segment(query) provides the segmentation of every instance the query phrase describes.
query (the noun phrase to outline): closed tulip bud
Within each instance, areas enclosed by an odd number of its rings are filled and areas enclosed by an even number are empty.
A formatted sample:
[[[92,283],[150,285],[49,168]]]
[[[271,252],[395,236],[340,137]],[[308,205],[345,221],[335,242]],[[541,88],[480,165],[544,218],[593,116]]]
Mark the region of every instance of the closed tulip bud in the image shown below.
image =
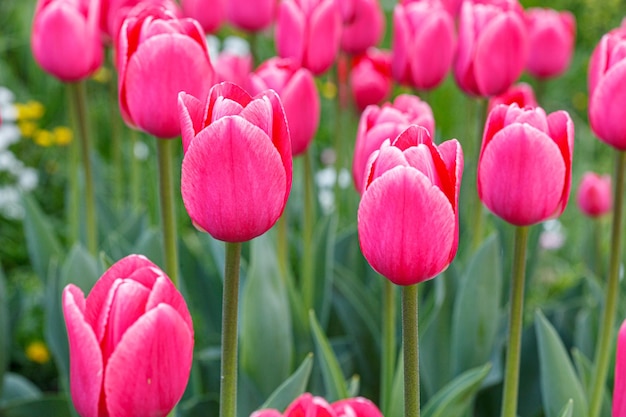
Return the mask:
[[[215,76],[210,60],[203,30],[195,20],[187,18],[178,19],[170,12],[163,8],[155,7],[146,7],[126,19],[120,31],[118,50],[119,88],[119,103],[122,116],[127,123],[160,138],[171,138],[180,135],[180,127],[177,109],[177,99],[179,91],[186,91],[202,100],[206,98]]]
[[[495,96],[490,98],[488,104],[488,112],[489,112],[498,105],[502,104],[507,105],[515,103],[521,108],[528,107],[537,107],[538,105],[534,91],[530,85],[526,83],[521,82],[514,85],[501,95]]]
[[[365,53],[368,48],[376,46],[379,42],[384,32],[385,18],[378,0],[341,0],[340,4],[343,22],[341,41],[341,49],[347,53],[356,55]]]
[[[586,172],[583,176],[579,185],[577,196],[577,203],[580,210],[586,215],[590,217],[599,217],[611,211],[612,205],[611,176],[607,175],[601,176],[592,172]]]
[[[392,67],[392,73],[397,82],[409,85],[421,90],[433,89],[440,84],[448,73],[450,69],[456,49],[456,42],[453,18],[444,8],[443,4],[438,0],[424,0],[411,2],[397,5],[394,10],[393,40],[392,47],[393,54]]]
[[[624,321],[621,326],[618,334],[615,365],[615,379],[613,393],[613,398],[612,417],[626,417],[626,321]]]
[[[626,107],[626,63],[626,19],[624,19],[620,28],[615,29],[604,35],[594,50],[590,59],[588,76],[589,94],[589,118],[592,130],[602,141],[622,151],[626,150],[626,118],[623,111]]]
[[[379,149],[383,142],[387,139],[394,139],[410,125],[418,125],[424,127],[432,137],[435,129],[435,123],[432,111],[429,105],[415,96],[403,94],[398,96],[393,103],[387,103],[380,107],[374,105],[367,107],[361,115],[358,127],[353,162],[353,176],[355,187],[359,193],[363,192],[365,178],[368,159],[373,152]]]
[[[242,242],[250,240],[264,233],[271,228],[283,212],[291,188],[292,176],[291,142],[283,109],[278,96],[272,89],[252,97],[237,85],[229,83],[222,83],[212,87],[207,104],[182,91],[179,96],[179,110],[184,152],[181,176],[181,192],[184,205],[195,226],[220,240],[230,242]]]
[[[86,299],[82,291],[72,283],[63,290],[63,309],[69,342],[70,368],[70,389],[73,402],[79,415],[85,417],[128,416],[166,416],[183,395],[191,370],[194,341],[192,319],[183,298],[166,275],[155,265],[142,255],[131,255],[115,263],[97,282]]]
[[[342,18],[338,2],[331,0],[284,0],[280,3],[275,34],[277,52],[279,56],[293,58],[299,65],[308,69],[315,75],[323,74],[334,62],[340,47]]]
[[[496,2],[465,0],[462,5],[459,21],[458,50],[453,68],[454,77],[460,88],[465,92],[472,95],[485,97],[502,94],[515,82],[522,72],[525,66],[528,54],[528,37],[521,7],[516,0],[504,0]]]
[[[313,139],[318,128],[320,116],[320,100],[312,73],[307,69],[299,67],[293,59],[275,57],[264,62],[249,78],[249,90],[251,94],[257,94],[268,89],[273,89],[280,97],[282,102],[290,132],[292,153],[294,157],[306,151]]]
[[[116,43],[119,31],[124,21],[140,2],[145,7],[163,7],[167,9],[177,17],[181,14],[178,4],[171,0],[101,0],[100,29],[106,41]]]
[[[547,115],[541,107],[521,109],[515,104],[509,106],[499,105],[490,112],[485,127],[478,165],[478,193],[481,200],[495,215],[516,226],[528,226],[560,215],[565,208],[569,197],[571,182],[572,156],[574,144],[574,124],[566,111],[558,111]]]
[[[255,32],[269,27],[275,21],[278,0],[228,0],[226,3],[226,13],[228,21],[236,27],[246,31]]]
[[[391,67],[391,55],[389,51],[382,51],[371,47],[365,54],[355,58],[352,70],[350,73],[349,82],[352,93],[353,99],[359,111],[363,111],[368,105],[378,105],[389,96],[392,88]]]
[[[186,17],[192,18],[198,21],[206,33],[213,33],[217,31],[224,21],[225,17],[226,0],[182,0],[181,5],[183,13]]]
[[[555,10],[542,8],[531,8],[526,11],[526,19],[529,43],[529,53],[526,68],[530,74],[535,77],[544,79],[561,75],[569,66],[573,52],[576,28],[576,23],[574,15],[567,11],[559,12]]]
[[[95,0],[38,0],[35,10],[31,40],[32,52],[36,62],[48,73],[65,82],[72,82],[84,79],[92,74],[101,66],[103,58],[103,46],[100,40],[99,21],[99,2]]]
[[[463,165],[463,156],[460,144],[455,140],[449,140],[437,146],[433,143],[427,130],[419,126],[410,126],[391,142],[387,139],[378,151],[370,156],[364,189],[358,210],[358,233],[362,253],[373,269],[397,285],[412,285],[432,278],[447,268],[456,254],[458,245],[458,201]]]

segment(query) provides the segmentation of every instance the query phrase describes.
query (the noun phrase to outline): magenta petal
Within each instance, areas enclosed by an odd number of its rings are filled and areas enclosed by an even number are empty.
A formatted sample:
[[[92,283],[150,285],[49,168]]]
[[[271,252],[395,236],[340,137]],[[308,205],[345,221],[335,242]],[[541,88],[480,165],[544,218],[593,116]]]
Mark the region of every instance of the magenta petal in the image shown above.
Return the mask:
[[[383,417],[382,413],[374,403],[367,399],[362,397],[357,397],[355,398],[349,398],[335,402],[331,405],[337,416],[338,417]]]
[[[250,416],[251,417],[282,417],[282,413],[275,409],[264,409],[253,412]]]
[[[626,109],[626,90],[624,86],[626,83],[626,58],[623,61],[611,67],[603,76],[599,78],[590,98],[589,113],[589,117],[592,129],[599,138],[610,145],[620,150],[626,150],[626,118],[624,115],[624,109]]]
[[[193,345],[193,337],[186,323],[170,305],[161,304],[138,319],[127,331],[107,364],[104,383],[107,409],[111,417],[144,416],[165,417],[181,398],[186,387],[192,363]]]
[[[310,23],[308,36],[308,46],[305,52],[306,57],[303,66],[307,67],[313,74],[319,75],[325,72],[333,63],[339,50],[341,37],[341,15],[336,2],[333,0],[323,0],[310,17]]]
[[[613,394],[612,417],[626,417],[626,320],[621,326],[618,334],[615,367],[615,381],[613,390]]]
[[[441,83],[451,67],[453,58],[456,51],[456,44],[453,21],[445,11],[441,10],[440,12],[432,12],[432,18],[425,19],[421,27],[416,32],[416,36],[414,42],[414,50],[410,52],[413,57],[411,64],[411,69],[413,84],[416,88],[426,90],[434,88]]]
[[[180,92],[178,98],[178,109],[181,131],[183,150],[184,154],[189,146],[189,145],[195,136],[203,127],[203,122],[206,111],[206,105],[204,103],[193,96],[184,92]]]
[[[148,299],[145,306],[145,310],[148,311],[156,307],[162,303],[169,305],[175,309],[188,326],[193,335],[193,325],[191,316],[184,299],[180,292],[176,288],[168,277],[164,275],[160,275],[157,279]]]
[[[306,28],[305,18],[294,1],[284,1],[280,3],[279,8],[275,32],[275,41],[277,53],[281,57],[287,57],[294,58],[298,63],[302,64],[304,58],[305,48],[305,26]]]
[[[306,151],[314,136],[319,124],[320,112],[320,101],[315,82],[310,72],[305,69],[300,69],[293,76],[281,94],[286,117],[288,121],[292,147],[292,154],[295,156],[302,154]],[[302,103],[306,103],[306,107],[302,107]]]

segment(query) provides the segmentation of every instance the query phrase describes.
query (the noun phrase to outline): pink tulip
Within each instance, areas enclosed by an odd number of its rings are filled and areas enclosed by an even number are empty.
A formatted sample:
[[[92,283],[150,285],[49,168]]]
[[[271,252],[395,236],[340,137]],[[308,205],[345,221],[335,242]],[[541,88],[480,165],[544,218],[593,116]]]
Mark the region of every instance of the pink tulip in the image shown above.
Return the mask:
[[[495,96],[490,98],[488,104],[488,112],[489,112],[498,105],[502,104],[509,105],[515,103],[521,108],[528,107],[537,107],[538,105],[533,89],[529,84],[521,82],[514,85],[501,95]]]
[[[453,19],[439,0],[424,0],[395,5],[393,19],[393,39],[392,48],[393,52],[392,73],[397,82],[409,85],[421,90],[433,89],[442,82],[450,69],[456,49],[456,43]]]
[[[590,217],[599,217],[611,211],[612,205],[611,176],[607,175],[601,176],[593,172],[586,172],[583,176],[580,183],[577,194],[577,203],[580,210],[586,215]]]
[[[222,82],[227,81],[242,86],[246,85],[248,79],[252,71],[253,61],[251,54],[240,55],[240,54],[227,51],[222,51],[218,56],[214,63],[214,67],[216,74],[217,82]]]
[[[436,147],[425,128],[411,125],[392,142],[386,140],[378,151],[372,154],[369,161],[364,190],[358,210],[358,233],[362,253],[373,269],[397,285],[412,285],[432,278],[447,268],[456,253],[458,245],[458,201],[463,163],[463,156],[460,144],[455,140],[449,140]]]
[[[366,398],[360,397],[350,398],[338,401],[331,404],[332,407],[335,412],[337,417],[384,417],[376,405]]]
[[[341,35],[341,13],[338,3],[333,0],[283,0],[279,7],[275,36],[278,56],[294,58],[299,65],[308,69],[315,75],[323,74],[333,63],[339,50]]]
[[[391,69],[391,55],[389,51],[382,51],[371,47],[366,53],[355,58],[352,70],[349,77],[349,81],[353,99],[359,111],[363,111],[369,105],[378,105],[390,95],[392,86]]]
[[[495,2],[464,0],[461,9],[459,27],[458,50],[453,68],[454,77],[460,88],[466,93],[478,96],[490,96],[502,94],[517,80],[525,66],[528,53],[528,38],[521,7],[516,0],[504,0]]]
[[[194,340],[192,320],[184,300],[165,273],[143,256],[131,255],[117,262],[102,275],[85,300],[82,290],[71,283],[63,290],[63,310],[68,334],[70,358],[70,388],[73,402],[79,415],[84,417],[133,416],[166,416],[183,395],[191,371]]]
[[[379,149],[383,142],[387,139],[394,139],[411,124],[423,126],[432,137],[435,129],[435,123],[432,111],[429,105],[415,96],[403,94],[398,96],[393,103],[386,103],[382,107],[374,106],[367,107],[360,117],[357,133],[353,162],[353,176],[355,187],[359,193],[363,192],[368,159],[373,152]]]
[[[623,111],[626,107],[626,63],[626,19],[624,19],[620,28],[615,29],[603,36],[599,43],[594,50],[590,60],[588,77],[589,89],[589,118],[592,130],[603,141],[620,150],[626,150],[626,118]]]
[[[259,31],[268,27],[273,23],[276,15],[277,3],[278,0],[228,0],[226,3],[226,12],[228,21],[236,27],[251,32]]]
[[[313,395],[309,393],[304,393],[295,399],[287,408],[283,414],[274,409],[263,409],[252,413],[250,417],[300,417],[304,416],[311,417],[382,417],[382,414],[375,404],[363,397],[358,397],[345,399],[329,404],[324,398]]]
[[[313,76],[309,70],[299,67],[293,59],[275,57],[264,62],[249,78],[249,90],[251,94],[257,94],[268,89],[272,89],[277,92],[281,99],[287,120],[291,138],[291,144],[293,156],[299,155],[305,152],[313,139],[318,128],[320,116],[320,100]]]
[[[621,326],[618,334],[616,354],[615,369],[615,379],[613,393],[613,398],[612,417],[626,417],[626,321],[624,321]]]
[[[181,189],[184,205],[195,226],[220,240],[231,242],[241,242],[250,240],[268,231],[283,212],[291,188],[292,170],[291,143],[284,113],[279,97],[274,91],[269,90],[252,97],[235,84],[221,83],[212,88],[206,104],[191,95],[181,92],[178,101],[184,153],[181,177]]]
[[[573,53],[576,28],[575,16],[571,12],[565,11],[559,12],[553,9],[539,8],[531,8],[526,11],[526,21],[528,30],[529,52],[526,68],[531,75],[538,78],[547,78],[559,76],[568,68]]]
[[[184,15],[198,21],[206,33],[213,33],[217,31],[222,24],[225,18],[226,0],[181,0],[181,6]]]
[[[186,91],[202,100],[206,99],[209,90],[213,84],[214,72],[209,57],[203,30],[195,20],[187,18],[178,19],[164,8],[148,7],[128,17],[120,30],[118,54],[119,84],[119,100],[121,113],[127,123],[160,138],[170,138],[180,135],[180,126],[177,111],[177,96],[180,91]]]
[[[177,17],[180,17],[180,10],[177,4],[172,0],[101,0],[100,27],[102,33],[106,41],[116,43],[119,31],[124,21],[135,7],[140,3],[144,5],[143,7],[148,7],[148,5],[165,7],[167,9]]]
[[[569,196],[571,181],[572,157],[574,142],[574,125],[568,113],[562,110],[547,115],[541,107],[520,109],[515,103],[509,106],[499,105],[490,112],[485,127],[478,165],[478,193],[481,200],[494,214],[508,222],[518,226],[527,226],[558,216],[564,211]]]
[[[376,46],[384,33],[385,17],[378,1],[379,0],[341,0],[340,4],[343,21],[343,25],[341,39],[341,48],[345,53],[357,55],[365,53],[368,48]]]
[[[98,27],[99,11],[99,4],[97,0],[38,0],[34,14],[33,27],[31,39],[32,53],[37,63],[47,72],[64,82],[71,82],[83,79],[91,75],[101,66],[103,58],[103,48]]]

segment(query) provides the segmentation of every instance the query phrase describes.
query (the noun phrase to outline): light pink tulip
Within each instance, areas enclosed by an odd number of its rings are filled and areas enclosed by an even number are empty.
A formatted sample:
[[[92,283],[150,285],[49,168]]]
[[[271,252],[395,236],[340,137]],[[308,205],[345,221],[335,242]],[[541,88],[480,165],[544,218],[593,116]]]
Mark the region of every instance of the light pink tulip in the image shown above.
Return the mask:
[[[341,35],[341,13],[338,3],[333,0],[284,0],[280,3],[275,33],[276,47],[279,56],[293,58],[299,65],[308,69],[315,75],[323,74],[334,62],[339,50]]]
[[[490,96],[502,94],[515,82],[522,72],[525,66],[528,54],[528,37],[521,7],[516,0],[504,0],[496,2],[465,0],[462,5],[459,21],[458,50],[453,67],[453,71],[456,82],[464,92],[477,96]]]
[[[515,103],[509,106],[499,105],[492,110],[487,118],[478,165],[478,193],[481,200],[495,215],[516,226],[528,226],[560,215],[565,208],[570,194],[572,161],[572,155],[574,144],[574,124],[566,111],[555,112],[547,115],[541,107],[521,109]]]
[[[626,417],[626,321],[624,321],[621,326],[618,334],[615,365],[615,379],[613,393],[612,417]]]
[[[221,83],[212,88],[206,103],[182,91],[179,96],[179,110],[184,154],[181,177],[181,191],[184,205],[195,226],[220,240],[231,242],[241,242],[250,240],[264,233],[271,228],[283,212],[291,188],[292,170],[291,143],[284,113],[279,97],[272,89],[252,97],[237,85],[229,83]]]
[[[622,151],[626,150],[626,118],[623,111],[626,107],[626,52],[626,19],[624,19],[620,28],[615,29],[603,36],[599,43],[594,50],[590,60],[588,77],[589,91],[589,118],[592,130],[602,141]]]
[[[391,92],[392,85],[391,70],[391,52],[380,50],[371,47],[365,54],[354,58],[353,67],[349,77],[349,82],[353,99],[358,110],[363,111],[368,105],[377,105],[388,98]]]
[[[534,91],[530,85],[526,83],[521,82],[514,85],[501,95],[490,97],[488,104],[488,112],[489,112],[498,105],[502,104],[509,105],[515,103],[521,108],[528,107],[537,107],[538,105]]]
[[[198,21],[206,33],[213,33],[217,31],[224,21],[226,12],[226,0],[181,0],[181,5],[184,16],[192,18]]]
[[[183,395],[191,370],[194,341],[192,319],[183,298],[163,271],[143,256],[131,255],[115,263],[97,282],[86,299],[82,291],[72,283],[63,290],[63,310],[68,334],[70,358],[70,387],[72,399],[78,413],[83,417],[132,416],[165,417]]]
[[[611,178],[609,175],[599,175],[593,172],[586,172],[583,176],[579,185],[577,196],[577,203],[580,210],[586,215],[592,217],[599,217],[611,211],[612,207],[612,201]]]
[[[340,4],[343,22],[341,41],[341,48],[345,53],[356,55],[365,53],[368,48],[376,46],[384,33],[385,17],[378,1],[379,0],[340,0]]]
[[[392,73],[396,81],[423,90],[429,90],[438,86],[449,72],[456,49],[456,39],[453,19],[439,0],[425,0],[396,5],[393,17],[393,38],[392,49],[393,53],[392,68]]]
[[[416,96],[403,94],[398,96],[393,103],[387,103],[380,107],[374,105],[367,107],[361,115],[357,132],[353,162],[353,176],[355,187],[359,193],[363,192],[368,159],[373,152],[379,149],[383,142],[387,139],[393,140],[410,125],[415,124],[425,127],[432,138],[434,134],[435,126],[434,117],[430,106]]]
[[[140,9],[136,14],[131,14],[125,21],[120,31],[118,53],[119,85],[119,102],[122,116],[128,124],[160,138],[171,138],[180,135],[180,127],[177,109],[177,96],[180,91],[186,91],[204,102],[213,83],[215,75],[210,60],[203,30],[195,20],[187,18],[178,19],[166,9],[154,6]]]
[[[226,12],[228,21],[236,27],[251,32],[259,31],[268,27],[274,22],[277,10],[277,0],[226,0]]]
[[[460,144],[455,140],[449,140],[436,147],[425,128],[418,126],[410,126],[392,142],[388,140],[370,157],[364,190],[358,209],[358,232],[362,253],[373,269],[397,285],[412,285],[432,278],[447,268],[456,254],[458,243],[458,201],[463,165],[463,156]]]
[[[559,12],[553,9],[541,8],[531,8],[526,11],[526,22],[528,30],[529,52],[526,68],[530,74],[535,77],[544,79],[561,75],[569,66],[573,52],[575,39],[576,27],[575,17],[571,12],[565,11]]]
[[[99,16],[99,2],[95,0],[38,0],[35,10],[31,38],[32,53],[37,63],[48,73],[65,82],[71,82],[83,79],[91,75],[101,66],[103,58],[103,46],[100,40],[100,34],[98,26]]]
[[[249,90],[251,94],[257,94],[268,89],[272,89],[277,92],[281,99],[283,105],[289,128],[291,139],[292,152],[294,156],[300,155],[306,151],[313,139],[318,128],[321,108],[319,96],[312,73],[307,69],[299,67],[293,59],[275,57],[264,62],[249,78]]]

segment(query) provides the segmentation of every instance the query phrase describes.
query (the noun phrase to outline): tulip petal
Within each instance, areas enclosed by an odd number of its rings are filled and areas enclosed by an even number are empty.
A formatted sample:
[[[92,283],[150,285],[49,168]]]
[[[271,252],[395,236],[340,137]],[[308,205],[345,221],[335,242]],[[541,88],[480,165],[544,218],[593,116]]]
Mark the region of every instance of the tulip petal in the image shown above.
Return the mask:
[[[357,397],[355,398],[349,398],[335,402],[331,405],[336,414],[337,417],[383,417],[382,413],[374,403],[367,399],[362,397]]]
[[[412,45],[412,50],[410,53],[412,57],[411,66],[411,71],[413,84],[416,88],[426,90],[434,88],[441,83],[448,72],[451,66],[454,55],[456,51],[456,44],[453,21],[446,11],[440,10],[438,11],[432,11],[432,17],[424,20],[422,26],[416,31],[416,35]]]
[[[571,170],[573,156],[574,140],[575,135],[574,130],[574,124],[567,112],[563,111],[559,111],[549,114],[546,122],[548,122],[550,135],[559,148],[564,159],[566,171],[565,185],[561,199],[561,206],[558,210],[557,214],[561,214],[565,208],[569,197],[571,185]]]
[[[341,15],[336,2],[333,0],[323,0],[310,16],[308,35],[308,45],[305,51],[305,57],[303,66],[309,69],[314,75],[319,75],[325,72],[333,63],[340,47],[341,33]]]
[[[282,99],[286,117],[288,121],[292,147],[292,154],[295,156],[302,154],[306,151],[314,136],[319,124],[320,112],[320,101],[318,92],[313,78],[310,72],[305,69],[299,69],[292,77],[280,95]],[[301,106],[301,103],[307,103],[306,109]]]
[[[185,301],[181,293],[176,288],[170,279],[166,275],[162,275],[157,278],[145,306],[145,310],[148,311],[156,307],[161,303],[169,305],[175,309],[188,326],[193,335],[193,325],[191,316]]]
[[[210,91],[208,101],[208,107],[205,119],[205,126],[218,119],[214,114],[215,108],[219,100],[225,97],[232,101],[237,103],[243,107],[246,107],[252,100],[251,96],[241,87],[231,82],[223,82],[213,86]]]
[[[590,98],[589,117],[592,129],[599,138],[610,145],[622,151],[626,150],[626,117],[624,117],[624,110],[626,107],[626,89],[623,87],[626,82],[626,58],[619,63],[613,66],[600,78],[595,87]]]
[[[287,408],[284,413],[284,417],[306,417],[310,416],[321,417],[336,417],[330,405],[324,398],[312,395],[309,393],[304,393],[295,399]]]
[[[284,58],[289,57],[294,59],[302,65],[305,51],[305,26],[306,28],[305,18],[294,2],[290,1],[282,1],[279,6],[278,17],[275,32],[275,39],[276,49],[279,56]]]
[[[626,320],[621,326],[618,335],[616,356],[615,363],[615,381],[613,390],[613,394],[612,417],[626,417]]]
[[[193,96],[184,92],[180,92],[178,98],[178,110],[181,129],[183,152],[186,153],[188,147],[195,136],[203,127],[203,122],[206,111],[206,105],[204,103]]]
[[[262,409],[264,410],[259,410],[254,412],[249,416],[251,417],[283,417],[282,413],[275,409]]]

